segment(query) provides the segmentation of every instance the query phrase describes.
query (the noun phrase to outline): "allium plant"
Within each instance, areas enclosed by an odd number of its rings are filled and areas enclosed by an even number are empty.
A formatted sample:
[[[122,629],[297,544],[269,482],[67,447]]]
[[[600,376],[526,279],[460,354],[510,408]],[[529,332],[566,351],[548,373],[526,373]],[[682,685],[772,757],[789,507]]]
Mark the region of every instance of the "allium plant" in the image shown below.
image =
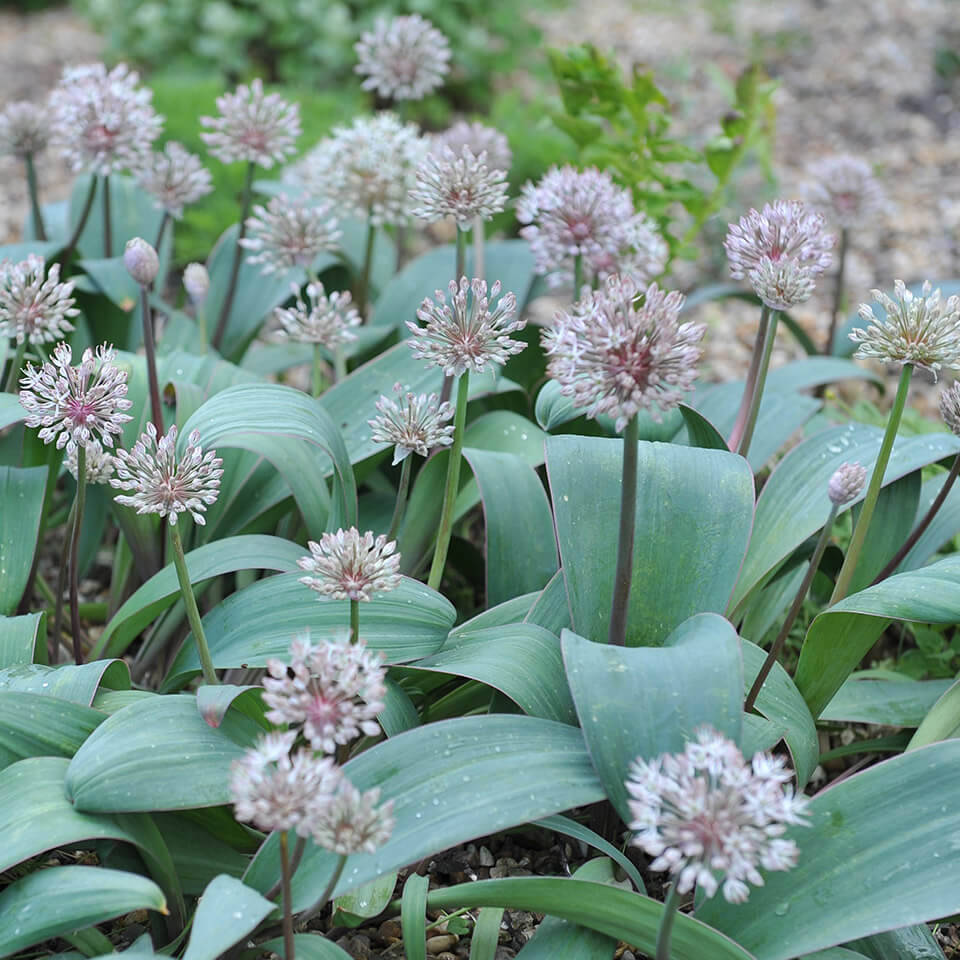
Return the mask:
[[[142,238],[136,237],[127,242],[123,257],[124,265],[130,275],[140,287],[140,310],[147,368],[151,413],[153,424],[158,435],[164,433],[163,410],[158,378],[153,318],[149,300],[150,292],[159,272],[159,258],[156,250]]]
[[[130,491],[129,495],[115,496],[116,502],[134,508],[140,514],[155,514],[168,519],[176,569],[183,599],[201,663],[205,683],[214,685],[218,682],[188,573],[178,522],[180,514],[189,513],[196,524],[205,525],[204,511],[217,500],[222,475],[222,461],[213,450],[203,451],[198,430],[191,433],[181,456],[177,455],[177,427],[173,424],[164,436],[159,435],[153,423],[148,423],[145,431],[130,451],[119,449],[116,455],[116,476],[109,481],[114,488]]]
[[[372,31],[363,33],[355,48],[358,59],[355,71],[365,78],[362,84],[363,89],[375,91],[378,96],[396,101],[419,100],[441,85],[449,70],[450,50],[448,39],[428,21],[417,14],[390,19],[378,18]]]
[[[759,886],[765,882],[758,868],[775,871],[792,869],[800,853],[795,841],[783,838],[788,826],[806,825],[806,799],[784,787],[793,776],[781,757],[757,752],[749,766],[735,744],[710,728],[700,728],[681,754],[665,754],[650,762],[639,757],[631,767],[626,784],[630,797],[632,843],[654,858],[649,869],[668,872],[673,881],[658,932],[656,960],[670,960],[669,943],[679,897],[697,886],[709,898],[721,887],[715,874],[721,874],[724,899],[732,903],[743,903],[749,896],[748,883]]]
[[[466,148],[476,157],[486,153],[488,167],[492,169],[508,172],[512,164],[512,153],[507,137],[497,129],[478,122],[458,121],[446,130],[433,136],[431,149],[435,152],[445,147],[451,150],[456,156],[460,156]]]
[[[207,349],[206,301],[210,287],[210,278],[208,270],[204,264],[194,262],[189,264],[184,268],[183,277],[183,285],[189,301],[193,306],[201,344],[203,351]]]
[[[728,442],[731,449],[747,457],[762,398],[777,328],[779,312],[806,301],[812,294],[817,278],[831,263],[834,237],[825,232],[823,216],[809,211],[800,201],[778,201],[767,205],[760,211],[753,209],[736,224],[730,224],[724,244],[732,278],[748,280],[762,303],[761,317],[740,408]]]
[[[45,227],[40,206],[35,165],[35,157],[47,148],[51,134],[49,112],[44,106],[26,101],[12,102],[0,113],[0,155],[9,154],[24,162],[31,208],[31,215],[35,237],[42,242],[47,239]]]
[[[336,217],[332,215],[332,204],[325,202],[306,203],[283,194],[270,199],[266,208],[259,205],[253,207],[253,215],[245,222],[249,235],[238,241],[239,245],[248,251],[247,262],[253,265],[260,265],[262,273],[267,274],[289,270],[294,267],[309,268],[320,253],[336,249],[341,235]]]
[[[529,243],[536,260],[538,273],[547,274],[548,282],[555,286],[572,282],[575,296],[579,295],[582,284],[588,281],[602,281],[612,274],[628,274],[639,284],[646,283],[662,271],[668,255],[667,247],[651,222],[635,209],[629,192],[614,183],[609,173],[592,168],[582,171],[567,167],[553,168],[536,184],[526,183],[517,204],[517,217],[524,225],[520,233]]]

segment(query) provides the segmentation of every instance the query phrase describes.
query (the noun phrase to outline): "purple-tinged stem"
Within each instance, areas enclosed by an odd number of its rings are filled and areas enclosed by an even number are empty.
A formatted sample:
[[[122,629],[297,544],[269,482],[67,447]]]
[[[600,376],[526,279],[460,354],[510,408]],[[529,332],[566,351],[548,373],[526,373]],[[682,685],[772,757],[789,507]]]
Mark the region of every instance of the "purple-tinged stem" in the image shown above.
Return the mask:
[[[151,408],[151,418],[157,433],[158,440],[164,435],[163,414],[157,370],[152,318],[149,303],[149,291],[147,286],[141,286],[141,309],[143,333]]]
[[[845,267],[845,263],[848,250],[849,238],[849,229],[845,227],[841,229],[838,254],[838,268],[836,276],[829,331],[823,354],[828,356],[832,354],[834,339],[843,302]]]
[[[211,343],[214,348],[219,350],[227,327],[234,299],[241,261],[243,254],[243,248],[238,241],[245,239],[247,222],[252,201],[253,187],[253,179],[256,167],[255,163],[249,162],[247,169],[244,190],[242,198],[241,215],[229,282]]]
[[[395,508],[387,537],[388,541],[396,540],[405,511],[407,502],[412,468],[412,452],[402,462],[401,474]]]
[[[47,235],[39,201],[38,186],[33,154],[28,152],[24,157],[33,224],[34,232],[36,239],[42,242],[47,240]]]
[[[98,180],[97,175],[91,175],[91,181],[78,222],[61,255],[60,260],[62,266],[66,269],[79,241],[80,237],[89,217],[92,207]]]
[[[84,444],[79,444],[77,450],[77,487],[74,522],[71,535],[70,558],[70,580],[69,584],[71,623],[75,664],[80,665],[84,662],[83,657],[78,594],[78,551],[85,504],[86,490],[86,448]]]
[[[628,423],[624,431],[620,518],[616,567],[608,641],[612,645],[625,646],[629,596],[631,587],[635,530],[637,479],[638,467],[638,444],[639,428],[635,414]]]
[[[109,175],[104,175],[102,179],[103,197],[103,205],[102,203],[103,218],[104,257],[108,259],[112,256],[112,235],[111,212],[111,200]]]
[[[283,906],[283,915],[282,922],[285,956],[285,960],[295,960],[295,952],[293,928],[291,881],[292,874],[288,848],[287,832],[283,830],[280,835],[281,869]]]
[[[763,304],[759,325],[749,366],[740,407],[728,441],[728,447],[733,451],[738,451],[747,423],[751,404],[759,374],[770,322],[770,309]]]
[[[367,317],[367,308],[369,300],[369,291],[373,257],[376,235],[376,226],[370,218],[368,224],[364,258],[361,275],[359,279],[356,294],[356,307],[362,323],[366,323]]]
[[[669,892],[663,906],[663,910],[657,934],[655,960],[670,960],[670,941],[673,927],[680,904],[680,895],[678,891],[678,883],[675,879],[671,884]]]

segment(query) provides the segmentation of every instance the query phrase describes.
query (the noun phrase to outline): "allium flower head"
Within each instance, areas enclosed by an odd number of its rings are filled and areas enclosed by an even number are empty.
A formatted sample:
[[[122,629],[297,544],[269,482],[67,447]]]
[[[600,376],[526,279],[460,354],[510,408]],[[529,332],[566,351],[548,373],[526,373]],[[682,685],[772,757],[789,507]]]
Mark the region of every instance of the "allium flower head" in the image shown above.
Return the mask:
[[[209,272],[204,264],[194,262],[187,265],[183,274],[183,285],[190,300],[194,306],[198,306],[206,300],[209,291],[210,283]]]
[[[116,477],[110,480],[112,487],[135,492],[130,496],[116,496],[116,502],[135,508],[139,514],[153,513],[168,517],[171,525],[175,524],[180,513],[189,512],[197,524],[205,525],[204,511],[217,500],[222,474],[222,461],[213,449],[205,454],[199,445],[200,437],[198,430],[191,433],[183,456],[178,460],[176,453],[177,428],[174,424],[163,437],[159,438],[152,421],[130,451],[119,449],[116,455]]]
[[[536,260],[537,272],[548,275],[548,282],[555,286],[571,282],[575,257],[582,256],[587,280],[593,275],[601,281],[614,274],[630,274],[638,283],[645,283],[663,270],[668,254],[666,245],[644,214],[635,211],[630,193],[615,184],[609,174],[590,167],[582,172],[567,166],[549,170],[537,184],[526,183],[517,204],[517,218],[526,225],[520,233],[529,243]]]
[[[512,161],[512,153],[506,136],[498,130],[478,122],[458,121],[445,131],[432,137],[432,149],[435,153],[445,146],[452,150],[455,155],[460,156],[465,148],[469,149],[474,156],[479,156],[483,153],[487,153],[487,164],[491,169],[509,171]]]
[[[140,285],[146,287],[152,286],[159,271],[159,260],[157,252],[144,238],[136,237],[127,241],[123,257],[124,265],[132,278]]]
[[[527,344],[510,338],[509,334],[523,329],[527,322],[516,318],[516,298],[512,292],[505,293],[493,308],[490,301],[499,297],[501,286],[498,280],[487,294],[487,283],[479,279],[469,280],[461,276],[459,284],[452,280],[449,285],[450,303],[441,290],[435,291],[435,302],[426,297],[416,314],[423,324],[422,328],[412,321],[407,321],[407,326],[415,336],[408,341],[414,356],[441,367],[448,376],[459,376],[468,371],[480,373],[490,364],[505,364],[509,356],[521,352]]]
[[[7,262],[0,263],[0,337],[15,337],[18,344],[26,342],[37,343],[57,341],[75,328],[69,320],[80,312],[74,307],[75,300],[72,296],[74,285],[72,281],[60,283],[60,264],[53,263],[46,275],[44,258],[34,254],[14,265]]]
[[[932,293],[930,281],[924,282],[920,296],[915,296],[901,280],[895,280],[895,300],[879,290],[871,290],[873,298],[883,307],[886,316],[880,321],[869,304],[861,304],[857,315],[866,326],[855,328],[850,334],[850,339],[859,344],[855,358],[874,358],[893,363],[911,363],[928,369],[935,373],[942,367],[960,369],[960,296],[954,295],[943,301],[939,288]]]
[[[346,640],[329,640],[313,646],[308,635],[294,640],[291,646],[291,662],[289,666],[279,659],[268,659],[263,698],[269,709],[265,717],[274,724],[303,725],[303,733],[314,749],[333,755],[338,745],[347,744],[362,734],[375,737],[381,732],[375,718],[384,709],[385,673],[382,654],[369,652],[362,642],[351,644]]]
[[[245,258],[249,264],[261,264],[261,271],[265,274],[284,271],[296,266],[309,267],[320,252],[335,250],[342,233],[337,227],[337,218],[331,215],[332,204],[327,201],[305,203],[282,194],[271,199],[266,208],[260,205],[253,206],[253,216],[246,221],[248,236],[238,241],[239,245],[252,252]]]
[[[358,117],[350,127],[338,127],[315,147],[290,171],[288,179],[302,186],[308,195],[329,200],[345,215],[368,219],[377,226],[406,223],[410,216],[408,194],[415,184],[415,172],[428,148],[415,125],[402,123],[394,114],[384,112],[371,117]]]
[[[637,412],[645,408],[659,422],[661,412],[675,407],[693,386],[705,325],[678,321],[684,298],[680,293],[661,291],[655,283],[641,292],[629,277],[610,277],[601,291],[590,291],[567,312],[557,313],[553,326],[542,331],[542,344],[549,358],[548,375],[560,384],[562,394],[572,398],[576,406],[586,409],[589,418],[604,413],[616,418],[616,429],[621,432]],[[642,292],[642,303],[636,301]]]
[[[432,448],[453,444],[453,425],[449,422],[454,418],[455,408],[450,402],[441,403],[437,394],[425,395],[403,394],[402,384],[396,383],[394,389],[398,396],[398,402],[382,395],[375,405],[381,415],[367,422],[372,427],[371,440],[377,443],[395,444],[393,464],[401,463],[412,451],[426,458]]]
[[[788,870],[795,864],[799,852],[794,841],[781,838],[788,824],[804,824],[806,799],[782,788],[792,777],[781,758],[759,752],[748,766],[735,744],[709,728],[701,728],[682,754],[666,754],[653,761],[635,760],[626,783],[633,820],[629,825],[636,833],[632,842],[654,859],[649,869],[670,872],[682,894],[698,884],[708,898],[714,895],[719,885],[712,871],[723,872],[723,895],[729,902],[740,903],[749,897],[748,883],[764,885],[757,865],[769,870]]]
[[[400,555],[395,553],[397,544],[382,535],[375,538],[370,530],[361,536],[356,527],[346,530],[340,529],[335,534],[324,533],[319,543],[307,541],[312,556],[300,558],[298,565],[313,576],[302,577],[300,581],[326,597],[337,600],[371,601],[373,593],[394,590],[401,581],[399,573]]]
[[[211,174],[202,164],[200,158],[186,150],[181,144],[171,141],[166,144],[162,152],[153,152],[136,174],[139,185],[153,197],[156,207],[178,220],[183,216],[184,207],[194,203],[211,192],[213,188]]]
[[[833,504],[841,506],[855,499],[863,489],[866,479],[866,470],[861,464],[854,462],[846,462],[839,467],[831,477],[828,486],[828,495]]]
[[[269,169],[276,163],[281,163],[295,151],[295,142],[301,131],[298,104],[286,101],[277,93],[265,94],[261,80],[255,78],[249,86],[241,83],[234,92],[221,95],[215,102],[220,115],[216,117],[201,116],[200,123],[211,130],[200,135],[213,155],[225,163],[244,161]]]
[[[392,801],[377,807],[381,791],[377,787],[361,794],[344,776],[335,794],[331,798],[323,797],[316,805],[311,817],[311,836],[318,845],[342,856],[358,853],[373,853],[389,840],[395,824]]]
[[[85,472],[87,484],[107,484],[113,476],[115,465],[115,457],[106,451],[98,440],[93,440],[86,445]],[[77,479],[79,448],[67,453],[64,464],[73,477]]]
[[[330,349],[357,338],[350,328],[361,325],[361,317],[352,303],[350,291],[335,291],[327,294],[322,283],[309,283],[306,289],[308,303],[304,303],[297,286],[292,285],[298,299],[294,308],[277,308],[273,314],[283,327],[277,332],[278,339],[288,339],[298,342],[320,344]]]
[[[97,438],[106,446],[113,447],[112,434],[122,433],[124,423],[132,418],[124,412],[133,405],[127,398],[127,372],[113,365],[114,349],[106,346],[84,350],[79,367],[71,367],[72,349],[66,342],[60,342],[54,349],[52,360],[37,367],[28,362],[21,380],[20,403],[28,413],[25,422],[28,427],[41,427],[37,435],[45,443],[55,441],[58,449],[66,447],[67,453],[75,452],[78,444],[86,444]]]
[[[809,201],[826,215],[831,217],[843,228],[853,228],[863,223],[887,206],[884,193],[869,164],[860,158],[845,153],[821,159],[808,165],[807,172],[811,179],[806,191]]]
[[[450,48],[447,38],[428,21],[416,13],[409,16],[398,16],[390,20],[378,18],[372,31],[364,32],[354,47],[359,61],[354,71],[365,77],[361,88],[375,91],[380,97],[396,100],[419,100],[443,83],[443,78],[449,71]]]
[[[50,94],[49,105],[52,116],[52,139],[75,172],[85,171],[104,176],[125,169],[137,169],[142,166],[162,128],[162,118],[156,114],[151,104],[152,91],[138,85],[139,75],[121,63],[110,71],[101,63],[65,68],[60,85]]]
[[[452,215],[461,229],[468,229],[477,217],[488,220],[504,209],[507,197],[507,185],[505,173],[501,170],[488,168],[486,153],[475,156],[467,146],[457,155],[447,146],[427,154],[416,171],[417,186],[410,193],[413,215],[428,222],[434,222]]]
[[[315,756],[311,750],[301,749],[291,756],[290,751],[297,736],[294,732],[265,734],[256,746],[231,765],[230,791],[237,820],[250,822],[263,831],[295,829],[299,836],[309,837],[313,818],[312,811],[320,797],[328,798],[340,781],[341,774],[329,757]]]
[[[955,381],[951,387],[941,393],[939,400],[940,411],[945,423],[956,436],[960,436],[960,381]]]
[[[38,154],[47,148],[50,136],[49,112],[44,105],[23,101],[8,104],[0,114],[0,155],[9,154],[21,159]]]
[[[824,232],[824,220],[820,214],[812,213],[799,201],[778,201],[765,205],[761,213],[753,209],[736,224],[730,224],[724,244],[732,278],[748,280],[759,298],[771,309],[784,310],[806,301],[814,290],[816,278],[830,266],[835,237]]]

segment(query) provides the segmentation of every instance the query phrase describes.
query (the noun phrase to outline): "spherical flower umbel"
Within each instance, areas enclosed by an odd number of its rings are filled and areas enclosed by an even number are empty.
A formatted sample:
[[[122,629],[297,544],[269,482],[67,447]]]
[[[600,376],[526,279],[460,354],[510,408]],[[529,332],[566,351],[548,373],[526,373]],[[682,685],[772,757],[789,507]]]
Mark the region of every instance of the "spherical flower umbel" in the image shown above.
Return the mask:
[[[113,475],[115,467],[115,457],[104,449],[98,440],[92,440],[86,446],[85,471],[87,484],[108,484]],[[64,464],[73,477],[77,478],[79,448],[67,453]]]
[[[868,163],[862,159],[848,154],[839,154],[823,158],[810,164],[806,170],[812,181],[807,185],[806,193],[810,202],[842,227],[849,229],[862,224],[875,214],[881,212],[887,205],[883,190]]]
[[[343,776],[337,790],[331,797],[322,797],[316,804],[311,817],[311,836],[318,845],[341,856],[347,856],[358,853],[373,853],[390,838],[395,824],[392,800],[377,807],[381,792],[378,787],[361,793]]]
[[[385,673],[382,654],[369,652],[362,640],[352,645],[346,639],[328,640],[314,646],[307,635],[295,639],[291,645],[289,666],[279,659],[268,659],[263,698],[269,709],[264,716],[274,724],[303,725],[303,734],[315,750],[333,754],[339,745],[345,745],[361,735],[376,736],[381,732],[375,718],[384,709]]]
[[[154,282],[159,271],[159,259],[156,251],[151,244],[142,238],[136,237],[127,241],[123,257],[124,265],[132,278],[143,287],[150,287]]]
[[[434,222],[452,215],[461,229],[469,229],[477,217],[488,220],[504,209],[507,197],[507,185],[505,172],[488,167],[486,154],[474,155],[466,146],[458,155],[446,146],[427,154],[416,171],[417,186],[410,193],[413,215],[427,222]]]
[[[943,301],[939,288],[932,293],[929,281],[923,284],[920,296],[914,295],[901,280],[895,280],[895,299],[874,288],[872,295],[886,313],[884,319],[878,319],[870,305],[861,303],[858,314],[865,327],[854,328],[849,338],[859,345],[854,358],[863,359],[873,358],[892,363],[911,364],[927,368],[935,374],[942,367],[960,369],[960,296],[954,295]]]
[[[652,417],[659,421],[661,412],[675,407],[693,386],[705,325],[678,321],[684,298],[680,293],[663,291],[654,283],[641,292],[631,277],[611,277],[600,291],[590,291],[569,310],[557,313],[553,325],[542,332],[542,344],[549,358],[547,374],[560,384],[562,394],[573,399],[576,406],[585,409],[590,418],[602,413],[615,417],[618,432],[642,409],[649,410]]]
[[[52,139],[75,172],[86,171],[103,176],[126,169],[136,170],[142,166],[162,128],[162,118],[156,114],[151,103],[153,91],[138,85],[139,75],[121,63],[110,71],[101,63],[65,68],[60,84],[50,95]]]
[[[201,305],[206,299],[209,291],[210,281],[208,270],[204,264],[194,262],[187,265],[183,274],[183,284],[188,297],[195,307]]]
[[[18,344],[52,342],[60,339],[75,328],[69,319],[79,314],[72,296],[74,284],[71,280],[60,284],[60,265],[54,262],[46,274],[44,258],[32,253],[25,260],[15,264],[0,261],[0,337],[15,337]]]
[[[300,559],[297,564],[311,575],[299,580],[325,597],[336,600],[371,601],[373,593],[394,590],[401,581],[399,573],[400,554],[395,553],[397,544],[382,535],[376,537],[369,531],[361,535],[355,527],[346,530],[340,529],[334,534],[325,532],[319,542],[307,541],[312,555]]]
[[[585,280],[595,277],[601,281],[616,273],[632,275],[637,283],[645,283],[663,270],[668,254],[666,245],[646,216],[635,211],[630,192],[616,185],[608,173],[592,168],[583,171],[567,166],[551,168],[537,184],[526,183],[517,204],[517,220],[527,225],[519,232],[529,243],[536,260],[537,272],[548,276],[548,282],[554,286],[571,282],[575,257],[582,257]]]
[[[777,201],[764,206],[762,212],[752,209],[736,224],[730,224],[724,244],[727,253],[731,276],[735,279],[747,279],[762,302],[771,309],[784,310],[806,301],[814,290],[816,278],[830,266],[835,238],[824,231],[824,219],[820,214],[812,213],[799,201]]]
[[[700,728],[695,742],[689,742],[682,754],[665,754],[652,762],[638,758],[631,767],[626,786],[631,798],[628,802],[633,819],[629,825],[636,832],[632,842],[653,859],[649,869],[670,872],[680,893],[687,893],[697,883],[707,897],[712,897],[719,887],[713,871],[722,872],[723,894],[728,901],[739,904],[749,897],[748,883],[764,885],[758,866],[768,870],[787,870],[795,864],[799,850],[792,840],[782,839],[788,825],[805,825],[806,799],[783,787],[792,777],[781,758],[758,752],[748,766],[735,744],[710,728]]]
[[[217,97],[216,104],[219,113],[217,117],[201,116],[200,123],[211,130],[200,134],[211,153],[225,163],[244,161],[269,169],[276,163],[281,163],[295,151],[295,142],[301,131],[298,104],[286,101],[277,93],[265,94],[261,80],[255,78],[249,86],[241,83],[234,92]]]
[[[398,396],[398,402],[382,395],[375,405],[381,415],[367,422],[372,427],[371,440],[377,443],[395,444],[393,464],[399,463],[414,451],[425,458],[431,449],[452,444],[454,428],[451,422],[455,413],[455,407],[449,402],[440,403],[439,395],[403,393],[402,384],[396,383],[394,389]]]
[[[138,182],[145,191],[153,197],[155,206],[177,220],[183,216],[184,207],[194,203],[211,192],[213,188],[211,174],[203,165],[199,157],[189,152],[179,143],[172,141],[167,143],[162,151],[152,153],[141,168],[136,173]]]
[[[955,381],[951,387],[941,393],[939,400],[939,408],[944,421],[953,434],[960,437],[960,381]]]
[[[278,195],[270,200],[266,208],[260,205],[253,206],[253,216],[246,220],[248,235],[239,241],[239,245],[250,252],[246,259],[250,265],[259,264],[264,275],[284,271],[297,266],[306,268],[311,265],[320,252],[335,250],[342,233],[337,227],[338,220],[331,214],[332,204],[326,201],[306,203],[284,195]]]
[[[112,347],[105,346],[84,350],[79,367],[71,367],[72,349],[66,342],[60,342],[54,349],[52,360],[37,367],[28,362],[21,380],[20,403],[27,412],[26,423],[27,427],[41,427],[37,435],[44,443],[55,442],[58,449],[66,447],[67,453],[75,452],[78,445],[98,439],[107,447],[113,447],[113,435],[122,433],[124,423],[132,418],[124,412],[133,405],[127,398],[127,372],[112,364],[115,354]]]
[[[449,72],[450,47],[447,38],[428,21],[416,13],[409,16],[397,16],[390,20],[378,18],[372,31],[364,32],[354,47],[359,61],[354,71],[365,77],[361,88],[374,91],[381,97],[396,100],[419,100],[442,84],[444,76]]]
[[[297,285],[292,285],[297,297],[296,305],[292,308],[277,308],[273,314],[282,326],[277,332],[278,339],[288,339],[297,342],[319,344],[331,350],[339,345],[357,339],[351,328],[361,325],[361,317],[352,303],[350,291],[334,291],[327,294],[322,283],[309,283],[306,288],[307,304],[301,297]]]
[[[839,507],[855,499],[863,489],[866,479],[866,470],[862,465],[856,462],[844,462],[834,473],[831,477],[828,484],[828,494],[832,503]]]
[[[39,154],[47,147],[50,137],[49,112],[44,105],[23,101],[9,103],[0,114],[0,155],[9,154],[21,159]]]
[[[440,289],[435,292],[435,302],[426,297],[416,314],[424,327],[407,320],[407,326],[415,336],[408,341],[414,356],[441,367],[446,375],[459,376],[468,371],[480,373],[490,364],[504,365],[511,355],[521,352],[527,344],[510,338],[509,334],[523,329],[527,322],[516,318],[516,298],[512,292],[505,293],[493,308],[490,303],[500,295],[500,281],[495,282],[488,295],[486,282],[476,278],[471,282],[461,276],[459,284],[452,280],[449,285],[450,303]]]
[[[183,456],[178,459],[176,453],[177,428],[174,424],[163,437],[159,438],[152,421],[130,451],[119,449],[116,455],[116,477],[109,481],[114,488],[133,491],[131,496],[115,496],[116,502],[136,509],[139,514],[153,513],[168,518],[171,525],[176,524],[180,513],[189,512],[197,524],[205,525],[204,511],[217,500],[222,474],[222,460],[216,457],[216,450],[202,452],[199,431],[191,432]]]
[[[458,121],[442,133],[436,134],[431,139],[431,150],[435,152],[446,146],[458,157],[466,147],[476,158],[485,152],[487,156],[487,164],[491,169],[509,171],[512,161],[512,153],[506,136],[497,129],[478,122]]]
[[[329,799],[342,778],[331,757],[315,756],[312,750],[302,749],[291,755],[290,751],[296,738],[295,732],[274,732],[261,737],[256,748],[249,750],[231,766],[230,792],[237,820],[252,823],[262,831],[295,829],[299,836],[309,837],[313,824],[313,811],[319,801]]]

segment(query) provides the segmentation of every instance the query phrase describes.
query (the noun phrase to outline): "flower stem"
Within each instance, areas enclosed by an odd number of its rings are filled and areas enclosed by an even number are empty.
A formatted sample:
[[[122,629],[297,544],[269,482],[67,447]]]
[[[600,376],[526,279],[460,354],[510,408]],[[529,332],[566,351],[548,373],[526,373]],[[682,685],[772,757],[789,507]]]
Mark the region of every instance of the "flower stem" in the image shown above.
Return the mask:
[[[158,231],[154,248],[160,257],[162,241],[163,242],[167,227],[171,220],[169,212],[164,211]],[[156,293],[162,295],[164,289],[166,277],[164,272],[159,271],[153,286]]]
[[[212,340],[212,347],[219,349],[227,327],[233,303],[243,251],[239,241],[245,238],[246,226],[252,199],[255,164],[251,161],[248,165],[241,205],[241,215],[229,282]]]
[[[738,448],[738,452],[746,459],[748,455],[761,404],[774,343],[779,314],[776,312],[772,312],[755,387],[742,438]]]
[[[481,280],[485,280],[485,223],[482,217],[478,215],[474,220],[473,229],[474,251],[474,263],[473,276]]]
[[[465,276],[466,266],[466,250],[467,236],[465,231],[458,224],[456,228],[456,248],[455,275],[458,285],[461,277]]]
[[[293,927],[293,919],[291,911],[292,898],[291,893],[291,870],[287,836],[286,831],[281,831],[280,836],[281,868],[283,899],[283,917],[282,922],[285,956],[285,960],[294,960],[295,954]]]
[[[67,575],[69,567],[70,548],[73,537],[73,530],[76,513],[76,497],[71,506],[66,524],[56,591],[54,603],[53,650],[57,652],[55,656],[51,657],[51,666],[57,662],[60,643],[62,639],[63,607],[64,594],[67,588]]]
[[[208,336],[205,304],[199,302],[195,309],[195,318],[198,330],[201,347],[201,352],[205,354],[208,348]]]
[[[309,908],[299,916],[299,921],[302,925],[308,922],[322,911],[330,899],[343,872],[347,859],[347,855],[340,855],[334,871],[326,887],[318,900]]]
[[[92,175],[86,198],[77,224],[61,255],[60,261],[64,268],[67,267],[88,219],[92,207],[98,180],[97,175]]]
[[[574,258],[574,265],[573,272],[574,276],[573,283],[573,301],[577,302],[580,296],[580,292],[583,282],[583,255],[578,253]]]
[[[351,644],[356,644],[359,640],[359,601],[355,599],[350,599],[350,640]]]
[[[639,425],[635,414],[627,424],[624,433],[620,519],[616,567],[608,641],[611,645],[626,646],[626,631],[629,597],[632,579],[632,567],[635,531]]]
[[[371,218],[368,223],[365,251],[361,275],[358,282],[356,297],[356,307],[362,322],[366,322],[367,316],[367,307],[369,296],[369,289],[376,234],[376,228]]]
[[[26,339],[25,339],[17,345],[14,355],[11,360],[11,366],[8,372],[4,388],[4,392],[12,393],[16,394],[17,392],[19,374],[23,366],[26,348]]]
[[[147,286],[141,286],[141,314],[151,408],[151,418],[157,433],[158,441],[164,434],[162,409],[157,370],[152,318],[149,303],[149,290]]]
[[[195,597],[192,589],[179,530],[179,524],[175,523],[171,528],[171,538],[174,549],[174,561],[182,596],[185,604],[188,619],[197,647],[203,673],[204,683],[208,685],[217,685],[218,681],[214,665],[208,647]]]
[[[758,330],[744,387],[744,391],[735,422],[728,441],[729,448],[734,451],[739,451],[744,436],[752,405],[756,392],[769,332],[771,310],[763,304]]]
[[[960,471],[960,456],[956,456],[954,460],[946,479],[937,496],[923,518],[894,556],[876,577],[872,584],[877,584],[891,575],[897,568],[925,531],[942,506]]]
[[[849,230],[846,226],[841,228],[838,255],[838,268],[835,280],[834,294],[831,312],[830,326],[824,350],[824,354],[828,356],[832,355],[835,334],[843,301],[845,266],[849,240]]]
[[[387,538],[390,542],[396,539],[406,508],[412,468],[412,454],[407,454],[402,463],[401,474],[396,503]]]
[[[663,912],[660,922],[657,935],[655,960],[670,960],[670,940],[680,901],[680,895],[678,891],[678,883],[674,881],[671,886],[663,907]]]
[[[102,186],[103,200],[102,204],[103,222],[104,257],[108,259],[112,256],[112,235],[111,212],[110,180],[108,175],[104,175],[102,179]]]
[[[433,560],[428,580],[428,586],[435,590],[439,588],[447,556],[452,530],[454,507],[459,485],[459,478],[463,444],[469,383],[469,370],[460,375],[454,422],[454,438],[450,452],[443,505]]]
[[[782,626],[775,639],[745,701],[744,712],[749,713],[753,707],[764,683],[780,653],[805,599],[818,568],[830,536],[831,530],[838,511],[838,505],[832,503],[829,516],[821,532],[807,570]]]
[[[312,391],[312,395],[315,399],[322,394],[325,379],[323,370],[324,366],[324,361],[320,344],[316,342],[313,346],[313,357],[311,383]]]
[[[37,179],[33,155],[32,153],[27,153],[24,158],[34,231],[36,239],[40,241],[47,241],[47,236],[39,201]]]
[[[902,370],[897,392],[888,420],[886,430],[863,503],[862,509],[830,600],[831,606],[843,599],[849,591],[851,581],[867,535],[906,400],[913,369],[913,363],[905,363]]]
[[[342,343],[337,343],[334,348],[334,378],[335,382],[339,382],[347,376],[347,362]]]
[[[290,876],[291,880],[299,866],[305,851],[306,841],[303,837],[298,837],[290,861]],[[263,895],[265,899],[272,900],[282,889],[282,877]]]
[[[78,592],[78,552],[86,495],[86,448],[84,444],[79,444],[77,450],[77,486],[74,521],[71,535],[70,558],[70,588],[71,630],[73,641],[75,665],[81,665],[83,661],[82,642],[80,624]]]

